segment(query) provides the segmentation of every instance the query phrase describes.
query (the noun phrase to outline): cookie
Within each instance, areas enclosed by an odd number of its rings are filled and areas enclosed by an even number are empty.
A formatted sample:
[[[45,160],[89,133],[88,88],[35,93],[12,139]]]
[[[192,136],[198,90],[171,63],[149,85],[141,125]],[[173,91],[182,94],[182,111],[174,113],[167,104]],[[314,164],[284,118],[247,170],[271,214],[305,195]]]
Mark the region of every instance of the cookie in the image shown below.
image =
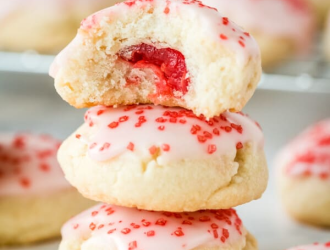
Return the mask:
[[[183,213],[153,212],[102,204],[101,204],[84,212],[67,222],[62,229],[62,235],[63,239],[59,249],[62,250],[77,250],[81,249],[88,250],[100,249],[119,250],[135,250],[139,249],[150,250],[158,249],[159,250],[178,249],[195,250],[250,250],[257,249],[257,244],[254,238],[248,233],[234,209],[206,211],[201,211],[194,213]]]
[[[278,183],[282,198],[283,203],[285,208],[291,216],[300,221],[314,225],[325,226],[330,226],[330,171],[330,120],[325,120],[310,127],[285,147],[280,153],[276,163],[280,171]]]
[[[85,199],[73,188],[69,184],[65,179],[61,169],[56,159],[56,155],[60,142],[48,136],[23,133],[15,135],[9,134],[0,134],[0,221],[1,225],[0,232],[0,245],[11,244],[25,244],[57,237],[60,235],[60,229],[63,223],[75,214],[80,212],[88,207],[93,205],[93,202]]]
[[[85,124],[81,127],[63,143],[59,151],[58,158],[67,179],[75,187],[87,198],[111,204],[150,210],[178,212],[229,208],[251,201],[260,197],[267,185],[267,168],[263,148],[263,134],[258,124],[243,114],[226,112],[209,120],[202,116],[196,116],[190,111],[184,109],[145,105],[115,108],[100,106],[94,107],[87,111],[85,118]]]

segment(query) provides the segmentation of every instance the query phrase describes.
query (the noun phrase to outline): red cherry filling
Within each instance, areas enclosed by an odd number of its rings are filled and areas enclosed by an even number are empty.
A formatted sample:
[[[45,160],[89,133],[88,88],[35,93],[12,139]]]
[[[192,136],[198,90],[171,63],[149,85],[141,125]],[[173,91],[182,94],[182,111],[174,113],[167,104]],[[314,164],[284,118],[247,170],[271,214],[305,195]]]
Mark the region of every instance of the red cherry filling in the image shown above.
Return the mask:
[[[190,80],[187,76],[187,70],[185,62],[185,58],[182,53],[176,50],[169,48],[161,48],[159,49],[151,45],[145,44],[143,43],[139,45],[134,45],[127,48],[119,53],[120,57],[124,60],[134,64],[133,68],[151,68],[159,79],[156,84],[157,95],[168,96],[174,96],[174,92],[178,92],[183,95],[187,93]]]

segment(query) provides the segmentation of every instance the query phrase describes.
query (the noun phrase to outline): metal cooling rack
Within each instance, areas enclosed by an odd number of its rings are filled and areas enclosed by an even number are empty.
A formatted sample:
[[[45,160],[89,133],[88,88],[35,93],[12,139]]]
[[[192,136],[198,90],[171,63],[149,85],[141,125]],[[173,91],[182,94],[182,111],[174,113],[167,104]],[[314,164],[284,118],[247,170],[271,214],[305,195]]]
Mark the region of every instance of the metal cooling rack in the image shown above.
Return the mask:
[[[264,73],[258,88],[262,89],[284,91],[307,92],[318,93],[330,93],[330,63],[327,63],[320,52],[318,47],[311,58],[293,61],[288,61],[282,64],[271,72]],[[34,51],[28,51],[24,53],[0,52],[0,79],[11,77],[12,81],[16,75],[29,74],[29,75],[34,74],[37,82],[38,80],[38,75],[46,76],[50,65],[54,59],[54,55],[41,55]],[[1,75],[5,75],[5,77],[1,77]]]

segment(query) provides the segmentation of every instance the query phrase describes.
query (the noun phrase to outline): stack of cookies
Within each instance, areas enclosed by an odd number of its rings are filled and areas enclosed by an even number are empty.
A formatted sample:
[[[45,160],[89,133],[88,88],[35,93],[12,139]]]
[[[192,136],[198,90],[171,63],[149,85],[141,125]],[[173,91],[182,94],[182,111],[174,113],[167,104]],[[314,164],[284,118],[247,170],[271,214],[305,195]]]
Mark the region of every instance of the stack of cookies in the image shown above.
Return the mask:
[[[257,249],[256,241],[243,226],[233,207],[260,197],[267,185],[267,170],[263,147],[263,134],[258,124],[240,111],[253,94],[261,73],[260,53],[257,44],[251,36],[214,9],[192,0],[136,0],[121,3],[92,15],[83,21],[77,36],[56,59],[51,68],[51,74],[55,79],[55,86],[62,98],[77,108],[90,107],[85,116],[85,123],[61,145],[58,157],[67,179],[86,197],[103,203],[77,216],[66,223],[62,230],[63,240],[59,249],[156,250],[180,250]]]

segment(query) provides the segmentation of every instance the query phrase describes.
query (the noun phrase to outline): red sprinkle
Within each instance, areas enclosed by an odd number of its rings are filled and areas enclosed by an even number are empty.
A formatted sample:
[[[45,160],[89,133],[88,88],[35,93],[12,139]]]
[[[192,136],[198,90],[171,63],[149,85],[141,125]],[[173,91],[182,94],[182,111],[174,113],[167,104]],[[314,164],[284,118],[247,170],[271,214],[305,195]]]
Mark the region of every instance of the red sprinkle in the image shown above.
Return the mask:
[[[207,140],[208,139],[204,136],[199,135],[198,137],[198,141],[202,143],[205,143]]]
[[[166,14],[169,14],[170,11],[169,7],[166,7],[164,10],[165,15]]]
[[[149,237],[151,237],[155,235],[155,231],[153,230],[149,231],[145,234]]]
[[[183,233],[181,228],[178,228],[175,232],[174,230],[174,235],[178,236],[176,237],[180,237],[184,236],[184,233]]]
[[[243,148],[243,144],[240,142],[239,141],[236,145],[236,149],[238,150]]]
[[[212,153],[216,152],[217,148],[216,145],[212,144],[208,146],[208,153],[210,154],[214,154]]]
[[[187,225],[192,225],[192,222],[188,220],[184,220],[182,223],[182,224]]]
[[[154,155],[157,151],[157,147],[155,146],[153,146],[149,148],[149,151],[151,155]]]
[[[134,145],[131,141],[127,147],[128,150],[133,151],[134,151]]]
[[[228,25],[229,21],[230,20],[226,17],[223,17],[223,23],[224,25]]]
[[[104,113],[104,110],[100,110],[97,112],[97,116],[99,116]]]
[[[50,166],[49,165],[45,163],[41,163],[39,167],[42,171],[47,172],[51,171],[50,170]]]
[[[31,184],[30,180],[26,178],[22,178],[20,181],[20,184],[23,186],[21,187],[28,188],[32,185]]]
[[[223,228],[222,232],[223,236],[227,239],[229,238],[229,231],[227,229]]]
[[[117,126],[118,128],[119,123],[117,122],[113,122],[109,124],[108,127],[112,129],[116,128]]]
[[[227,40],[229,38],[223,34],[220,34],[220,38],[223,40]]]
[[[90,223],[89,227],[93,232],[95,230],[96,226],[93,222],[91,223]]]
[[[116,231],[116,229],[112,229],[108,231],[107,234],[111,234]]]
[[[151,222],[146,221],[142,221],[142,225],[145,227],[149,227],[151,224]]]
[[[124,234],[129,234],[131,231],[131,229],[127,228],[125,228],[121,230],[121,233]]]
[[[165,127],[166,126],[160,126],[159,125],[158,130],[163,131],[164,131]]]
[[[155,224],[161,226],[165,226],[167,222],[168,221],[162,218],[161,218],[157,220]]]
[[[76,134],[76,136],[75,136],[78,140],[79,138],[80,140],[81,136],[80,134]]]
[[[129,245],[128,250],[133,250],[137,248],[137,242],[135,241],[133,241],[129,243]]]
[[[210,217],[207,216],[203,216],[199,218],[199,221],[203,222],[207,222],[211,220]]]
[[[170,146],[167,144],[163,144],[162,147],[163,151],[167,152],[170,151]]]
[[[119,122],[125,122],[130,118],[127,116],[123,116],[119,118]]]

